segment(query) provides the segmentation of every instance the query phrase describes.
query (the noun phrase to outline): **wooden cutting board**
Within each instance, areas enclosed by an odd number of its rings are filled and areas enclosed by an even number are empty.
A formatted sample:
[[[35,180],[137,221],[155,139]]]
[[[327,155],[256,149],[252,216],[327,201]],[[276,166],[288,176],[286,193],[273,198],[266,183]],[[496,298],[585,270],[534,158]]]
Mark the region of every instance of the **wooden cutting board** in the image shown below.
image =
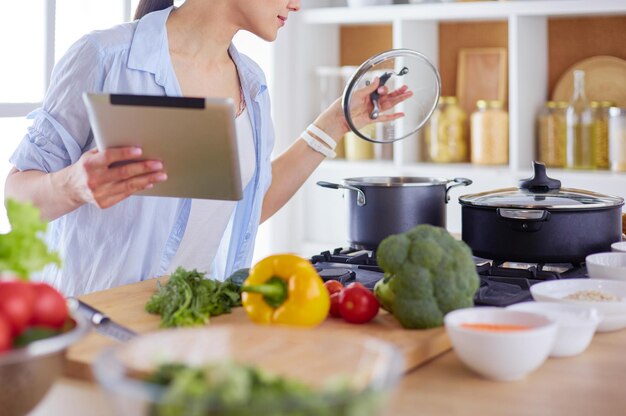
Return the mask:
[[[405,371],[408,371],[450,349],[451,345],[443,327],[426,330],[404,330],[393,316],[382,310],[372,322],[360,325],[350,324],[338,319],[329,318],[318,327],[339,332],[338,339],[355,334],[371,336],[389,342],[397,347],[404,357]],[[82,296],[81,300],[107,314],[112,320],[141,334],[159,330],[160,316],[146,313],[143,307],[156,290],[156,281],[166,282],[168,278],[158,278],[144,281]],[[82,340],[71,347],[66,354],[66,372],[67,376],[88,380],[93,380],[91,364],[103,348],[119,343],[93,331]],[[242,308],[235,308],[232,313],[212,318],[209,325],[214,326],[231,325],[251,328],[256,326],[248,318]],[[315,327],[309,331],[316,331]]]

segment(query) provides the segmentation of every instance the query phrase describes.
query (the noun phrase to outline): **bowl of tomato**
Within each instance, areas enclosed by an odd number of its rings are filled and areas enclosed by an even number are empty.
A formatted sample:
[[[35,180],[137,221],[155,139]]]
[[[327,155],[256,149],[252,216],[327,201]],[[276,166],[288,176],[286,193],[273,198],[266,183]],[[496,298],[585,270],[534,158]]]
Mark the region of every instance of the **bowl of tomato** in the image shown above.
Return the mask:
[[[63,371],[64,353],[67,348],[81,338],[89,330],[90,326],[86,319],[77,314],[73,314],[67,304],[63,295],[47,284],[26,282],[14,279],[0,280],[0,386],[0,407],[4,416],[24,415],[34,408],[45,395],[56,379]]]

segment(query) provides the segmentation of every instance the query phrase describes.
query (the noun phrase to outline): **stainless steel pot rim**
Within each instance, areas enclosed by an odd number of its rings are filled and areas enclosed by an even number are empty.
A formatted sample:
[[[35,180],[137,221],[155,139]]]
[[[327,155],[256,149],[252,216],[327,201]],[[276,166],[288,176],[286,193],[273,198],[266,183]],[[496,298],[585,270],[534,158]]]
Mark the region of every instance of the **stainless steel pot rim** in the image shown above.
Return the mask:
[[[354,186],[393,187],[420,187],[442,185],[448,184],[454,181],[454,180],[442,178],[424,177],[418,177],[398,176],[394,177],[390,176],[381,176],[379,177],[363,177],[347,178],[343,179],[343,183],[347,185]]]
[[[459,201],[461,205],[491,208],[547,209],[552,210],[582,210],[605,209],[624,205],[624,199],[620,197],[600,194],[590,191],[571,188],[563,188],[542,193],[532,192],[524,189],[514,188],[504,188],[496,190],[479,193],[460,196]]]
[[[84,317],[77,313],[71,313],[70,316],[75,322],[75,327],[70,330],[59,335],[33,342],[27,346],[6,352],[0,356],[0,366],[13,363],[21,362],[60,352],[65,349],[84,336],[90,330],[90,324]]]

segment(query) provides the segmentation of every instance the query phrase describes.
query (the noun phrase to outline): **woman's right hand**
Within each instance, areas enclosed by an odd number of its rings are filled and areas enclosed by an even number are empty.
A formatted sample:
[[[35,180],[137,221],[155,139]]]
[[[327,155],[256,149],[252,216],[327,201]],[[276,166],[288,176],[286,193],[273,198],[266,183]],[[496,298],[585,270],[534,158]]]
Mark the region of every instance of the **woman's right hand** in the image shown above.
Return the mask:
[[[156,182],[164,182],[167,178],[162,162],[157,160],[138,160],[142,154],[141,149],[136,147],[119,147],[106,149],[102,153],[95,149],[86,152],[81,157],[72,167],[72,173],[70,177],[70,186],[75,199],[80,203],[92,203],[101,208],[108,208],[139,191],[152,188]]]

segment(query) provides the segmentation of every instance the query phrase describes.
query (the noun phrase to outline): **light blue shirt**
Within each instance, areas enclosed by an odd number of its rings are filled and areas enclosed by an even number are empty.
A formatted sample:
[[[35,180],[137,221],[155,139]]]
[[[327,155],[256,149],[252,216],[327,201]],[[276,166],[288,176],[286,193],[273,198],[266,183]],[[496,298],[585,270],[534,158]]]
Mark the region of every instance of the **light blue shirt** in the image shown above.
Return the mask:
[[[182,95],[170,58],[165,24],[171,8],[145,15],[141,20],[88,34],[74,44],[56,66],[42,107],[29,115],[34,121],[10,160],[20,170],[58,171],[76,162],[82,154],[95,146],[82,97],[83,91],[178,96]],[[63,259],[63,268],[47,267],[39,277],[68,295],[76,295],[139,281],[164,274],[180,244],[190,212],[191,199],[133,196],[109,208],[101,209],[91,204],[86,204],[50,223],[46,238],[50,249],[58,251]],[[274,133],[270,113],[270,101],[263,72],[251,59],[241,54],[231,45],[229,52],[237,67],[254,134],[257,167],[251,180],[244,190],[244,197],[237,204],[218,249],[211,274],[213,278],[223,279],[238,269],[250,266],[264,196],[271,182],[271,153],[274,142]]]

